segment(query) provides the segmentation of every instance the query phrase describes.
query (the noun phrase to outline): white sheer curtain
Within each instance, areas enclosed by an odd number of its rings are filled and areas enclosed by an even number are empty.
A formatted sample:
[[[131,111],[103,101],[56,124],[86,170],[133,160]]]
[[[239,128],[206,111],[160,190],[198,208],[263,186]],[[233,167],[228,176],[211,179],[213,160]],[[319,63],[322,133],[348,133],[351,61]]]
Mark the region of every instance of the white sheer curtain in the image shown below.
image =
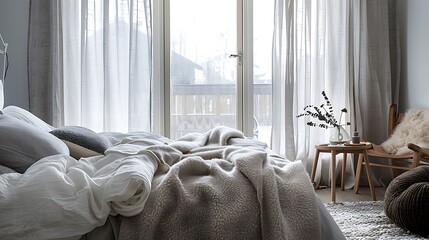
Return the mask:
[[[391,50],[397,46],[392,46],[388,12],[394,10],[389,3],[394,1],[362,0],[277,0],[275,8],[275,28],[273,52],[273,116],[272,145],[273,150],[284,155],[291,160],[302,160],[308,171],[311,169],[314,153],[314,145],[329,142],[329,130],[306,126],[307,119],[296,117],[307,104],[320,105],[325,102],[320,92],[325,91],[333,105],[335,117],[339,117],[341,109],[345,107],[349,110],[344,121],[351,121],[353,126],[357,126],[361,136],[365,139],[378,142],[385,137],[387,110],[392,101]],[[316,184],[329,185],[330,179],[329,154],[321,154],[316,175]],[[346,187],[353,187],[353,163],[349,157]],[[349,133],[354,129],[347,128]],[[354,111],[357,117],[355,121]]]
[[[87,127],[96,131],[113,131],[126,132],[139,130],[144,131],[151,131],[151,104],[152,80],[151,59],[152,55],[151,46],[151,6],[149,0],[118,0],[114,1],[98,0],[85,0],[81,1],[30,1],[29,56],[30,110],[55,125],[77,125]]]

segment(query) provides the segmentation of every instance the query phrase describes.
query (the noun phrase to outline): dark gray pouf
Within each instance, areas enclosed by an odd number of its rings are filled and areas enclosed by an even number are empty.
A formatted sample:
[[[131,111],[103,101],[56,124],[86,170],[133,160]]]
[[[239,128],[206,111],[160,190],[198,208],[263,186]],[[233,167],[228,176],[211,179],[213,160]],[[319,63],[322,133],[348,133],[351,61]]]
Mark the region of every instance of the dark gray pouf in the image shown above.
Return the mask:
[[[412,170],[406,172],[393,179],[386,190],[384,198],[384,209],[385,213],[390,220],[399,226],[407,229],[415,233],[425,236],[429,236],[429,166],[420,166]]]

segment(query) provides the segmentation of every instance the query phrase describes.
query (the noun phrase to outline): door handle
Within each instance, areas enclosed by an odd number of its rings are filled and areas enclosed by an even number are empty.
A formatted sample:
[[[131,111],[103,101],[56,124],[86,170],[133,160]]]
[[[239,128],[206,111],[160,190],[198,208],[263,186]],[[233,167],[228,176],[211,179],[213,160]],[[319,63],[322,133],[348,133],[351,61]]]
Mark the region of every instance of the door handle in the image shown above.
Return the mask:
[[[237,54],[231,54],[230,53],[229,58],[238,58],[238,62],[240,66],[242,63],[242,52],[240,51],[239,50]]]

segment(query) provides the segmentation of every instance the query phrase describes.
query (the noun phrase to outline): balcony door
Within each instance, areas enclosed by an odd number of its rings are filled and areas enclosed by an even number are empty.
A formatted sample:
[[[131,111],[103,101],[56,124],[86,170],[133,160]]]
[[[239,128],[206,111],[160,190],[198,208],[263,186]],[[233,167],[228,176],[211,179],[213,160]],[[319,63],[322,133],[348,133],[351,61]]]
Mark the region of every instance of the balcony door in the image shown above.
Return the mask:
[[[230,0],[171,0],[169,4],[170,13],[169,18],[169,30],[170,86],[170,138],[175,139],[191,132],[204,132],[216,126],[222,125],[234,128],[239,128],[238,109],[240,91],[239,86],[242,56],[241,55],[240,34],[241,30],[238,21],[238,2]]]
[[[159,129],[160,133],[171,138],[176,139],[190,132],[204,132],[216,126],[223,125],[242,130],[247,137],[254,137],[269,144],[271,132],[271,59],[273,27],[274,0],[163,0],[165,1],[154,1],[155,17],[161,8],[163,13],[164,19],[156,19],[154,30],[163,29],[154,33],[155,39],[153,45],[162,44],[161,48],[155,47],[154,53],[155,63],[159,62],[166,64],[155,65],[155,78],[161,81],[154,81],[154,89],[159,89],[160,103],[155,108],[164,110],[159,112],[154,123],[155,129]],[[159,76],[157,69],[165,69]]]

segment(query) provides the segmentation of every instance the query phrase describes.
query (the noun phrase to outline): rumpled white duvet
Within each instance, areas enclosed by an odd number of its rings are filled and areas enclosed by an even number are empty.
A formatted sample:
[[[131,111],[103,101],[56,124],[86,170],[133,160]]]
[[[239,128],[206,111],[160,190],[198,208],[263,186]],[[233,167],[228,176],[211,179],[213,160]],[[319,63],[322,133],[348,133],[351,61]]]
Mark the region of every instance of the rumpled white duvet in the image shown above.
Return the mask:
[[[68,156],[58,155],[45,158],[35,163],[23,174],[16,173],[0,175],[0,226],[2,239],[58,239],[75,236],[77,239],[82,235],[105,223],[109,214],[115,215],[132,216],[141,212],[149,194],[154,173],[158,170],[163,171],[167,170],[168,166],[160,162],[154,151],[162,151],[162,148],[142,146],[135,144],[122,144],[106,150],[106,155],[77,160]]]

